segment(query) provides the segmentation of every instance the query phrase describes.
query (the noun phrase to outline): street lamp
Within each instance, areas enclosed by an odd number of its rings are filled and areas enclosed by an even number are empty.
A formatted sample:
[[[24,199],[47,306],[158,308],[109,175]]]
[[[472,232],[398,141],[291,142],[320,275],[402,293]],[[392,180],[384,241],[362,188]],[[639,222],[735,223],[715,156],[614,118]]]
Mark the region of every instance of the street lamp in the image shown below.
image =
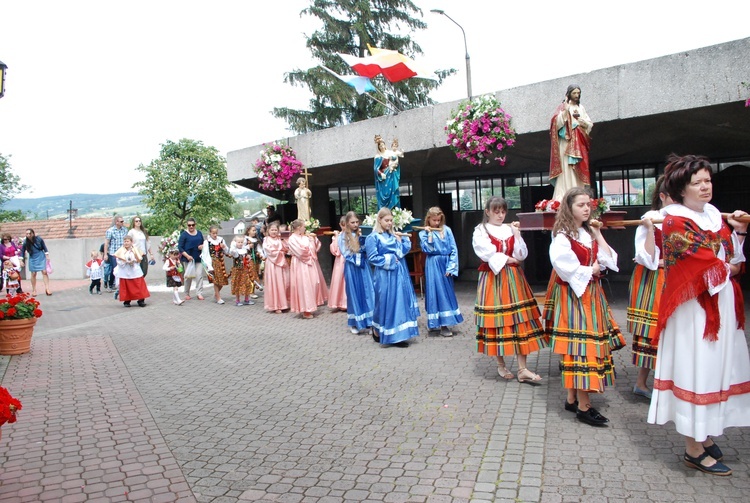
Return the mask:
[[[464,30],[462,26],[442,10],[438,9],[431,9],[430,13],[431,12],[439,14],[445,16],[460,28],[462,32],[464,40],[465,48],[466,69],[467,87],[467,93],[470,101],[472,99],[471,78],[470,56],[469,56],[465,30]]]
[[[7,69],[7,65],[5,65],[1,60],[0,62],[0,98],[2,98],[4,94],[5,89],[4,84],[5,78],[5,74]]]

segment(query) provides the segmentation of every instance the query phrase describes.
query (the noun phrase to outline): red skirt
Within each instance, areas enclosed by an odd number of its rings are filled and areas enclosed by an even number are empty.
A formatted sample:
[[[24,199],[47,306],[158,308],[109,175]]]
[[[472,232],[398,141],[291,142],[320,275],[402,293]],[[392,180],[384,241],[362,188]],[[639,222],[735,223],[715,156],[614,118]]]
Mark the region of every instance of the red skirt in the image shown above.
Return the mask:
[[[130,279],[120,278],[119,281],[119,300],[123,301],[141,300],[150,297],[150,294],[147,288],[147,285],[143,277]]]

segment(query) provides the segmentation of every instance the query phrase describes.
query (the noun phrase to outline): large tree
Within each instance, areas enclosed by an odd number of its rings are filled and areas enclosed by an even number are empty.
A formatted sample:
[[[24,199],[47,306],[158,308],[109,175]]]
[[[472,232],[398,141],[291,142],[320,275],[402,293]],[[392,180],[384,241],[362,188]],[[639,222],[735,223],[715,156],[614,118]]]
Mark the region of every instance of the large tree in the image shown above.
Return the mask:
[[[133,185],[143,197],[143,201],[149,208],[152,214],[148,219],[149,231],[154,235],[167,235],[173,231],[182,228],[188,217],[195,218],[199,228],[203,229],[222,220],[231,219],[231,208],[235,201],[228,189],[229,185],[224,158],[220,156],[216,148],[204,146],[202,142],[188,139],[182,139],[176,143],[168,141],[162,145],[160,157],[152,161],[148,166],[140,165],[137,169],[146,175],[146,179]]]
[[[368,55],[367,45],[398,51],[412,58],[422,53],[421,48],[409,37],[408,32],[427,27],[424,22],[413,17],[414,13],[422,16],[422,12],[411,0],[312,0],[310,7],[303,10],[300,14],[315,16],[323,22],[323,28],[306,37],[306,45],[320,64],[342,75],[353,73],[351,69],[336,53],[342,53],[363,57]],[[286,120],[291,130],[298,133],[305,133],[388,114],[390,109],[365,95],[358,95],[354,89],[319,67],[306,70],[297,69],[286,74],[283,81],[295,86],[308,87],[314,96],[310,101],[310,110],[297,110],[286,108],[274,108],[273,115]],[[437,81],[415,78],[393,84],[381,78],[374,79],[375,86],[385,94],[372,93],[378,100],[391,103],[399,110],[403,110],[428,105],[434,103],[428,96],[429,91],[440,85],[445,77],[456,72],[452,69],[436,71]]]
[[[13,198],[14,195],[26,189],[28,187],[20,183],[20,177],[13,172],[10,163],[10,156],[6,157],[0,153],[0,207]],[[0,209],[0,221],[19,221],[26,220],[21,210],[12,211]]]

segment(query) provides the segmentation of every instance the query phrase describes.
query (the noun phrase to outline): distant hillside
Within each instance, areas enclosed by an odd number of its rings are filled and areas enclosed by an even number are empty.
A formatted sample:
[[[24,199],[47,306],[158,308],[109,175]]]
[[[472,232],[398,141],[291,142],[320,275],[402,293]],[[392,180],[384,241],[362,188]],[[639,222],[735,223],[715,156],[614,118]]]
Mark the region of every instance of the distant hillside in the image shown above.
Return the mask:
[[[127,215],[132,215],[138,213],[146,213],[147,207],[141,203],[142,196],[135,192],[128,193],[104,194],[74,194],[36,198],[14,198],[3,205],[3,209],[11,211],[20,210],[30,219],[66,218],[72,201],[72,208],[77,209],[79,217],[99,217],[110,216],[116,213]],[[251,191],[234,193],[235,201],[240,202],[249,201],[263,196],[261,194]]]

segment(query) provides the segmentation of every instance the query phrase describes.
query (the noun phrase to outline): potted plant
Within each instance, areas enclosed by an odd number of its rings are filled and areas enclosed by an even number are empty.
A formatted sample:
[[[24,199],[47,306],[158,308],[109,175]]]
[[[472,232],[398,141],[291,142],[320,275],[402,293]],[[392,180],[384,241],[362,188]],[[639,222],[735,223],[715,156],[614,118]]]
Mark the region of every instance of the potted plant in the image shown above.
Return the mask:
[[[260,157],[256,162],[254,168],[258,179],[258,183],[260,187],[266,190],[277,191],[282,192],[291,188],[293,179],[301,173],[303,165],[302,162],[297,159],[297,155],[292,147],[274,143],[268,144],[264,144],[265,149],[260,152]]]
[[[28,293],[13,295],[0,300],[0,355],[16,355],[25,353],[30,350],[31,339],[37,319],[43,314],[39,307],[40,303]]]
[[[467,161],[474,166],[488,165],[496,161],[500,166],[504,166],[506,162],[505,150],[513,146],[515,142],[516,134],[510,123],[511,117],[506,111],[502,109],[499,102],[494,95],[485,95],[460,103],[458,109],[451,112],[451,117],[446,123],[447,145],[455,153],[456,157]]]

